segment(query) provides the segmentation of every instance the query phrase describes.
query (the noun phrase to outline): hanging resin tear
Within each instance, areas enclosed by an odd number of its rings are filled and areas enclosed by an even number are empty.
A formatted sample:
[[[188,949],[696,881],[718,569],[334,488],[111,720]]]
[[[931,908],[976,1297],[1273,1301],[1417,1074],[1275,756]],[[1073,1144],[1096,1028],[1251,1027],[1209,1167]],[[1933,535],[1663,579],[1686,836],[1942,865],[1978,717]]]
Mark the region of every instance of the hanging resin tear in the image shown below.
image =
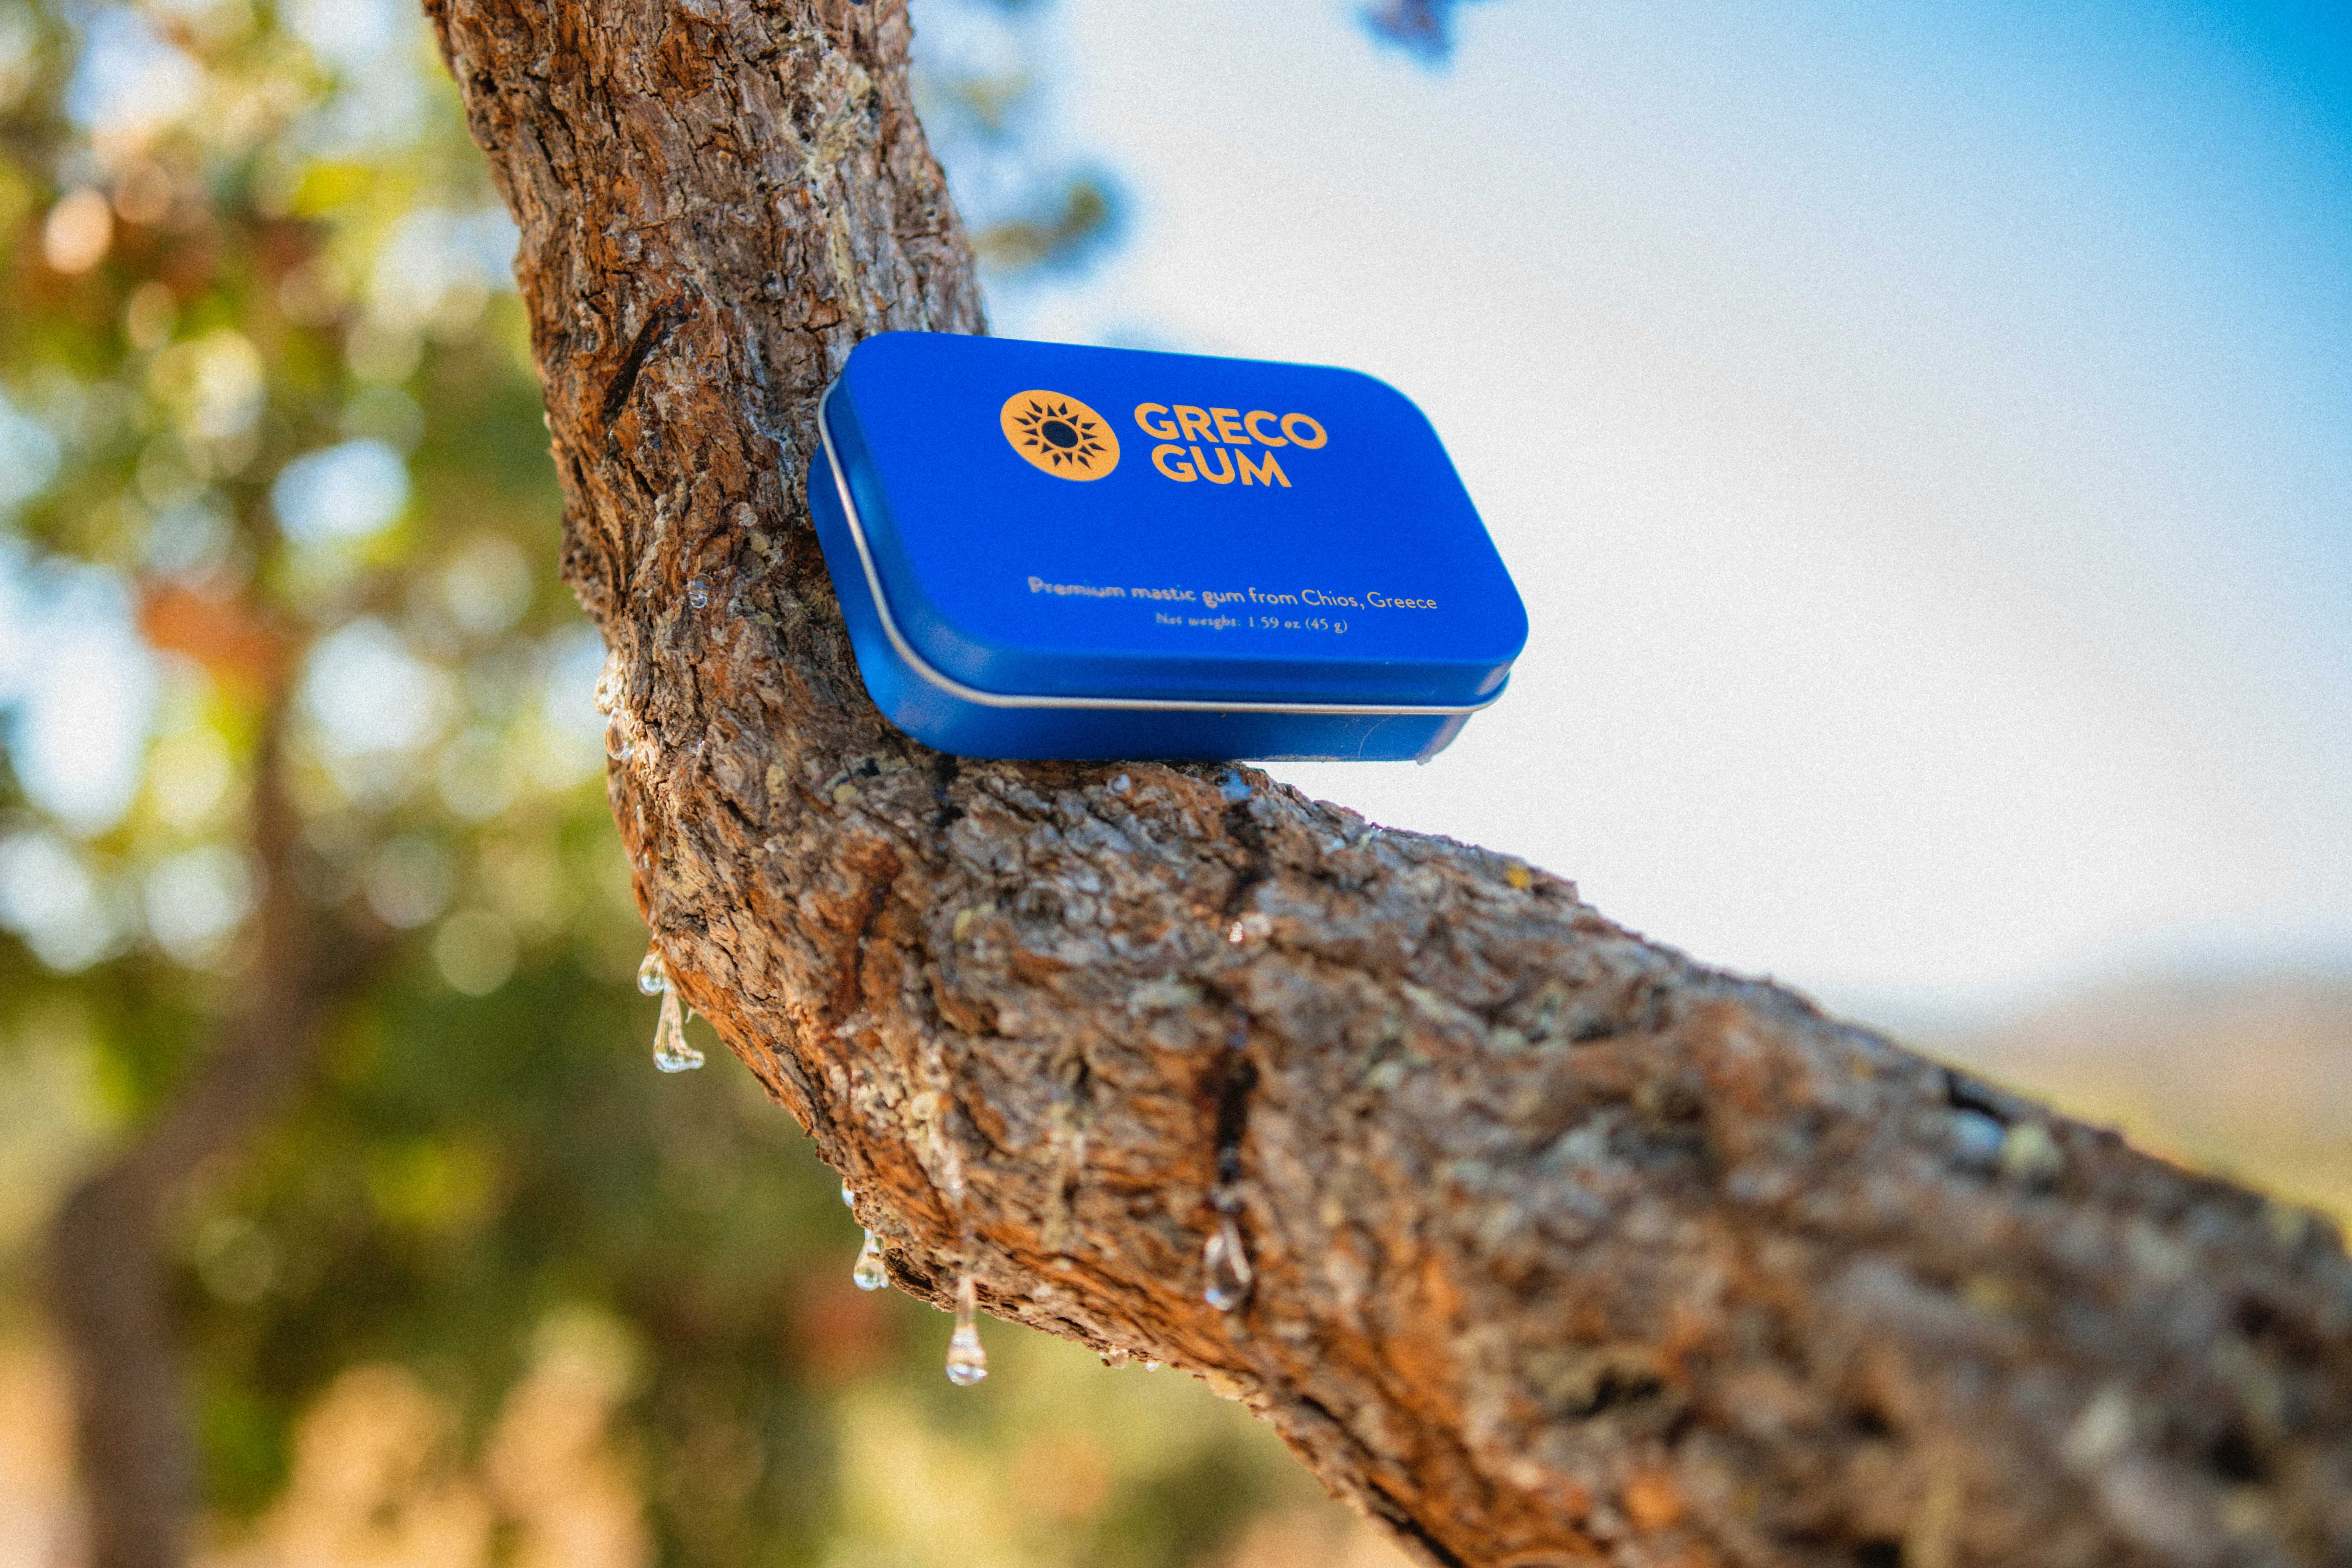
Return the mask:
[[[1254,1279],[1254,1271],[1234,1216],[1223,1214],[1203,1248],[1203,1297],[1208,1304],[1223,1312],[1237,1309],[1248,1296]]]
[[[653,1049],[654,1064],[664,1073],[674,1073],[701,1068],[705,1061],[703,1054],[688,1043],[685,1037],[682,1007],[675,989],[665,982]]]
[[[956,1292],[955,1321],[944,1365],[948,1380],[960,1386],[971,1386],[988,1375],[987,1353],[980,1340],[976,1324],[976,1285],[969,1273],[961,1276]]]
[[[852,1280],[862,1290],[872,1291],[886,1288],[889,1282],[883,1258],[875,1234],[869,1230],[864,1232],[864,1240],[853,1268]]]

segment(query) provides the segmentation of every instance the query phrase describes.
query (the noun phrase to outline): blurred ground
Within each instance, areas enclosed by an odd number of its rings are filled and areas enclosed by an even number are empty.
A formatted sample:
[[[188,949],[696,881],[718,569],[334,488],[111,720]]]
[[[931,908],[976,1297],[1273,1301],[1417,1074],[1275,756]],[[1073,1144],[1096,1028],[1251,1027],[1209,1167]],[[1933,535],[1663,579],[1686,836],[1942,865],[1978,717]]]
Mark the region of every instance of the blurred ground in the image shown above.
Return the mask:
[[[2041,1096],[2079,1118],[2121,1126],[2139,1147],[2257,1185],[2346,1220],[2352,1219],[2352,976],[2291,972],[2254,979],[2183,978],[2105,985],[2051,1003],[1971,1035],[1917,1042],[1935,1054]]]
[[[1140,1368],[1117,1374],[1071,1348],[1028,1335],[1014,1348],[998,1331],[999,1377],[1020,1378],[1032,1427],[1008,1448],[947,1429],[906,1397],[873,1384],[843,1389],[836,1407],[844,1462],[840,1534],[813,1560],[841,1568],[995,1568],[1160,1560],[1156,1545],[1137,1557],[1088,1535],[1117,1486],[1145,1489],[1213,1443],[1229,1444],[1252,1503],[1233,1529],[1176,1560],[1207,1568],[1400,1568],[1409,1560],[1316,1489],[1243,1414],[1166,1373],[1147,1388]],[[457,1414],[401,1365],[373,1362],[343,1371],[300,1416],[287,1487],[256,1519],[212,1528],[201,1568],[636,1568],[657,1561],[645,1492],[645,1456],[613,1441],[614,1366],[589,1354],[555,1351],[509,1394],[480,1446],[468,1454]],[[0,1568],[73,1568],[82,1561],[67,1451],[65,1390],[58,1364],[40,1340],[24,1338],[0,1350]],[[730,1471],[747,1489],[760,1465],[756,1452],[721,1450],[695,1458]],[[1117,1376],[1130,1385],[1110,1394],[1103,1382]],[[1183,1520],[1159,1521],[1181,1540]]]

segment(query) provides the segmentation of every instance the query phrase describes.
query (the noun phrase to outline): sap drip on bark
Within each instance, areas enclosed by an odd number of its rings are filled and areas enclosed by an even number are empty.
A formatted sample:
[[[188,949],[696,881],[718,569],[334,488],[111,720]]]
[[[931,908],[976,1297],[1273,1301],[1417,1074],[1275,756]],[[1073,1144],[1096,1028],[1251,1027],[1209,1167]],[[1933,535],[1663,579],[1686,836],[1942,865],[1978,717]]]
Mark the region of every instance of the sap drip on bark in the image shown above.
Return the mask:
[[[1223,1311],[1234,1311],[1245,1300],[1254,1279],[1254,1271],[1234,1217],[1222,1214],[1203,1249],[1203,1298],[1208,1304]]]
[[[662,998],[653,1047],[653,1062],[660,1072],[672,1073],[694,1069],[705,1065],[704,1055],[685,1038],[683,1008],[657,948],[648,952],[637,973],[637,988],[644,994]]]
[[[863,1232],[863,1241],[853,1268],[853,1282],[859,1289],[870,1291],[887,1288],[888,1279],[877,1237],[871,1230]]]
[[[976,1283],[967,1270],[959,1276],[954,1308],[955,1321],[945,1362],[946,1376],[958,1386],[971,1386],[988,1375],[987,1355],[978,1335]],[[889,1282],[876,1233],[865,1228],[861,1247],[853,1268],[852,1281],[862,1291],[885,1289]],[[839,1192],[844,1205],[854,1208],[855,1193],[845,1183]]]
[[[976,1323],[977,1304],[975,1281],[968,1271],[959,1276],[955,1301],[955,1323],[946,1358],[945,1370],[950,1381],[961,1386],[969,1386],[987,1377],[987,1354],[979,1338]]]
[[[853,1283],[861,1290],[870,1291],[887,1288],[889,1281],[876,1234],[868,1228],[863,1232],[863,1241],[853,1268]],[[845,1184],[839,1190],[844,1205],[854,1208],[855,1194]]]
[[[1234,1311],[1245,1301],[1254,1281],[1254,1270],[1234,1217],[1241,1210],[1238,1152],[1229,1129],[1221,1124],[1218,1160],[1220,1182],[1213,1201],[1218,1219],[1203,1247],[1203,1300],[1220,1310]],[[700,1068],[707,1058],[684,1038],[684,1009],[659,949],[652,948],[641,963],[635,978],[640,993],[661,999],[653,1052],[656,1068],[668,1074]],[[958,1386],[971,1386],[988,1376],[988,1358],[977,1328],[977,1284],[968,1268],[959,1272],[954,1299],[954,1323],[945,1360],[946,1376]],[[862,1241],[852,1268],[852,1282],[862,1291],[887,1289],[889,1277],[877,1234],[862,1226]],[[1131,1363],[1131,1354],[1117,1347],[1103,1357],[1108,1365],[1120,1369]],[[1231,1047],[1239,1052],[1246,1044],[1246,1021],[1236,1021]],[[950,1196],[961,1208],[960,1170],[950,1173]],[[855,1193],[845,1184],[839,1188],[842,1202],[854,1209]],[[1157,1372],[1162,1363],[1150,1359],[1144,1368]]]
[[[1246,1301],[1254,1281],[1254,1269],[1236,1220],[1244,1206],[1241,1143],[1247,1099],[1256,1075],[1247,1054],[1250,1023],[1246,1011],[1235,1008],[1229,1027],[1226,1057],[1219,1090],[1214,1157],[1215,1184],[1211,1200],[1217,1220],[1202,1249],[1203,1300],[1220,1311],[1234,1312]],[[1244,941],[1242,921],[1236,921],[1230,941]],[[1243,920],[1266,921],[1264,915],[1253,911]]]

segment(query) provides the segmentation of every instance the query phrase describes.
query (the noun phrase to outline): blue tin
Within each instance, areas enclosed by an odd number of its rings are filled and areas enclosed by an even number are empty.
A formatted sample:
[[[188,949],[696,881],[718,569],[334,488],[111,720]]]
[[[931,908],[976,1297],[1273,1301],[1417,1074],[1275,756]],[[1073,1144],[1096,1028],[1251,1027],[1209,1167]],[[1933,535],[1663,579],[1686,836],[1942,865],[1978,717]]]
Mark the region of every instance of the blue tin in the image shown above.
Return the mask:
[[[1501,692],[1528,632],[1522,602],[1433,428],[1413,403],[1378,379],[1341,369],[904,331],[861,342],[823,401],[808,496],[864,681],[886,717],[927,745],[961,755],[999,758],[1429,759]]]

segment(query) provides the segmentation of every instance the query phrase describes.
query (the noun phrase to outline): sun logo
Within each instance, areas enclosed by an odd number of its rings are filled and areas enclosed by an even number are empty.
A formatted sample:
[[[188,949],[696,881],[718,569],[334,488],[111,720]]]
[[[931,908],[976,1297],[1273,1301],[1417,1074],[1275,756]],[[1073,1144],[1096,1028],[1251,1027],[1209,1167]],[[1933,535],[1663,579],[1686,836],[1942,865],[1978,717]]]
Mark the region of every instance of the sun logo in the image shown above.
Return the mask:
[[[1116,468],[1119,459],[1119,443],[1108,422],[1085,403],[1053,391],[1024,391],[1006,400],[1001,410],[1001,426],[1005,438],[1024,459],[1041,470],[1069,480],[1083,481],[1104,478]]]

